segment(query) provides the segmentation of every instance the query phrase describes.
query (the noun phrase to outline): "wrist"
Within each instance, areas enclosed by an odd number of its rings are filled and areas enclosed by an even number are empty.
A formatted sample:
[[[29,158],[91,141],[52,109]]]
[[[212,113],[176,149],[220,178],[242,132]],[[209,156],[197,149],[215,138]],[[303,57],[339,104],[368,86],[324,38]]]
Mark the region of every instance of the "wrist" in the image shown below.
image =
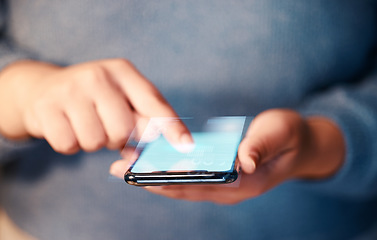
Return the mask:
[[[340,168],[344,162],[345,154],[345,144],[342,132],[336,124],[329,119],[322,117],[311,117],[306,119],[305,119],[308,131],[306,137],[306,150],[302,157],[299,161],[302,163],[298,172],[297,176],[301,178],[322,179],[334,175]]]
[[[23,120],[23,114],[28,105],[38,94],[39,82],[43,77],[56,71],[59,67],[51,64],[28,60],[22,60],[9,65],[3,69],[0,75],[0,113],[2,117],[0,120],[0,133],[4,135],[5,137],[13,139],[24,139],[30,137]]]

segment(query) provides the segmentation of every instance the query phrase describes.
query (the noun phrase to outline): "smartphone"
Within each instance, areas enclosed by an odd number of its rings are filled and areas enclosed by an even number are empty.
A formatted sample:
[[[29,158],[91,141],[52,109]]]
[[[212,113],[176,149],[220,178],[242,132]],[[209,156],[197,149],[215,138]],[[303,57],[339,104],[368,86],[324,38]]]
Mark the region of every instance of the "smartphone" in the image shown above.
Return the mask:
[[[125,181],[129,184],[139,186],[197,184],[222,184],[234,182],[238,178],[239,167],[237,159],[237,150],[245,130],[246,117],[242,116],[234,116],[230,117],[214,117],[203,120],[193,119],[184,119],[185,124],[190,130],[195,143],[190,146],[183,147],[172,144],[163,136],[162,131],[156,134],[156,127],[147,127],[143,135],[150,136],[155,136],[147,141],[140,141],[134,149],[138,156],[136,160],[133,164],[127,171],[124,176]],[[151,134],[147,129],[153,129],[154,133]],[[169,127],[165,125],[164,128]]]

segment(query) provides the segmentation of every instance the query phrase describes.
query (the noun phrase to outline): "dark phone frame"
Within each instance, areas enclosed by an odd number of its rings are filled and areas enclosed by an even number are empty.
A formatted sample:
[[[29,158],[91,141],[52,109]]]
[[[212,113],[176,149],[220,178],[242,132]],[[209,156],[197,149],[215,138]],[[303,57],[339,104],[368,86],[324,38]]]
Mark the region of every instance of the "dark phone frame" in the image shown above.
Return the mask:
[[[142,173],[134,173],[129,170],[124,174],[124,179],[128,184],[136,186],[149,186],[172,185],[202,184],[226,184],[234,182],[238,177],[239,168],[238,161],[235,161],[234,168],[230,171],[216,172],[200,171],[178,172],[168,172],[164,171],[160,172]]]
[[[131,185],[143,187],[144,186],[154,186],[169,185],[210,184],[228,184],[236,181],[238,177],[239,172],[241,171],[239,162],[236,155],[233,163],[232,168],[226,171],[212,171],[210,172],[206,170],[186,171],[175,172],[167,171],[157,171],[145,173],[138,173],[132,172],[132,166],[125,172],[124,177],[125,182]],[[243,130],[241,140],[242,140],[246,133],[247,129],[251,122],[254,117],[248,117],[246,116]],[[144,149],[145,145],[139,145],[138,151],[140,155]],[[134,143],[136,147],[137,143]]]

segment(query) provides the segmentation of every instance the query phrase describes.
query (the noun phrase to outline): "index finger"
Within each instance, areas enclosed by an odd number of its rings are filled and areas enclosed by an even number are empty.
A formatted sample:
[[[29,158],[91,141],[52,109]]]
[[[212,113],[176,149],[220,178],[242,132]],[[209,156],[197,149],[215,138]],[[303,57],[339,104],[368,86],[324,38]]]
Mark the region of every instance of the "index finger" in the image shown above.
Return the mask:
[[[170,124],[168,129],[162,134],[172,143],[193,143],[192,138],[188,129],[185,125],[179,118],[177,114],[155,86],[142,75],[129,61],[122,59],[116,60],[109,60],[102,63],[108,71],[114,81],[125,95],[125,97],[137,114],[143,117],[151,118],[156,117],[161,117],[177,119],[174,124]]]
[[[193,147],[193,139],[188,130],[180,118],[153,117],[155,118],[144,119],[146,118],[139,119],[139,120],[136,126],[136,131],[139,138],[134,140],[136,140],[142,143],[150,143],[159,138],[161,134],[164,135],[165,139],[179,152],[190,152]]]

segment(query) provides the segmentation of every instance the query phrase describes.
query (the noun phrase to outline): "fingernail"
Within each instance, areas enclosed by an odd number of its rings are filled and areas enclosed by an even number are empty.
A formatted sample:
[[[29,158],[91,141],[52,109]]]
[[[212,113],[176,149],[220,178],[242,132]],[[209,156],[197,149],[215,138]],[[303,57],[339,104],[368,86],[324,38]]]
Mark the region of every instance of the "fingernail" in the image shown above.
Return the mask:
[[[256,165],[254,159],[251,159],[250,166],[250,170],[249,168],[251,174],[252,173],[255,171],[256,167]]]
[[[183,144],[193,144],[194,142],[191,135],[186,133],[187,134],[183,134],[180,139],[180,142]]]
[[[175,149],[178,151],[182,153],[188,153],[193,151],[195,147],[195,144],[193,140],[191,135],[189,134],[183,134],[180,138],[180,140],[178,144],[174,144]]]
[[[249,173],[253,173],[254,172],[256,168],[257,158],[256,154],[251,154],[249,155],[250,161],[249,169]]]

